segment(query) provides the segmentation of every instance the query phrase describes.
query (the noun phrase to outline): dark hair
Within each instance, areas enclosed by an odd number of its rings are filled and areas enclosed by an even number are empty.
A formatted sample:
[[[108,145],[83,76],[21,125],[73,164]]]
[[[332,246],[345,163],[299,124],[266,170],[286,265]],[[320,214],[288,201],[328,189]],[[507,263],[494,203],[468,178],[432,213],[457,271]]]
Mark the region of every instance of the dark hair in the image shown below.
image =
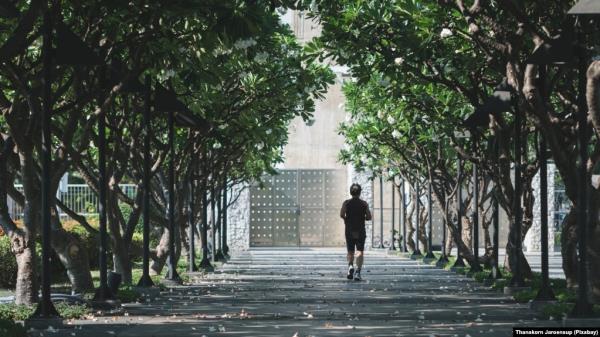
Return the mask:
[[[361,193],[362,189],[360,185],[356,183],[355,183],[351,185],[350,190],[350,194],[353,196],[359,196]]]

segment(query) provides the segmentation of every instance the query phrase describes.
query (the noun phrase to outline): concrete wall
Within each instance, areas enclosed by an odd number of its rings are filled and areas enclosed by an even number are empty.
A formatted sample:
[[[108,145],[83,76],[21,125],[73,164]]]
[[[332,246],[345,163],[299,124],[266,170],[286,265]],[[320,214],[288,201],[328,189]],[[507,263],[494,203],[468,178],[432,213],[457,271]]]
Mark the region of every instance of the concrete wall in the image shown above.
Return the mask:
[[[290,169],[345,169],[345,166],[338,162],[337,158],[340,151],[344,145],[344,138],[337,131],[339,124],[345,120],[346,113],[340,105],[345,101],[341,89],[341,82],[337,81],[335,85],[331,86],[324,100],[316,102],[316,108],[314,114],[314,123],[310,126],[305,124],[301,118],[296,118],[291,124],[289,128],[289,141],[284,150],[284,162],[281,168]]]

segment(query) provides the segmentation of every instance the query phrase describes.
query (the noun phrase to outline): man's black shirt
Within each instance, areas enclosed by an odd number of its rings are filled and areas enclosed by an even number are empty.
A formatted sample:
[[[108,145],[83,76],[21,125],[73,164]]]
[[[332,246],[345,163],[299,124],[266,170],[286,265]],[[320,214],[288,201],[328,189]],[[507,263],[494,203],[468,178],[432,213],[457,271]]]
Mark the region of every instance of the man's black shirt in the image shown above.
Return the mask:
[[[340,216],[344,219],[346,230],[346,232],[361,232],[365,231],[365,221],[371,220],[372,217],[368,206],[367,202],[357,197],[353,197],[353,198],[346,200],[343,204],[340,212]]]

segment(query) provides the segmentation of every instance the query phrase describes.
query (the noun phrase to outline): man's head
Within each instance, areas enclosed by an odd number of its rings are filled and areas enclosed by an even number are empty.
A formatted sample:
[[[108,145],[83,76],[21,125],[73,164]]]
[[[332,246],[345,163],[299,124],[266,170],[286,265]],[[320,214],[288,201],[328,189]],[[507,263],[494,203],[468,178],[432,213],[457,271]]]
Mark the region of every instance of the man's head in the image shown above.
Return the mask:
[[[361,193],[362,189],[360,185],[355,183],[353,184],[352,184],[350,188],[350,192],[351,196],[355,197],[359,197]]]

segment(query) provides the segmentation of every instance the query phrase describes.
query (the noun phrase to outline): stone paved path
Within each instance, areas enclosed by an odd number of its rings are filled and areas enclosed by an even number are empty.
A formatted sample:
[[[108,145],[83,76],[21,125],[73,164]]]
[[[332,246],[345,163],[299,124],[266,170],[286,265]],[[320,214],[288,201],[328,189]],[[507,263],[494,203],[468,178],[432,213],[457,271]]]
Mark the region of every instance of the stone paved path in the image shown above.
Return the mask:
[[[349,281],[345,279],[344,251],[338,250],[318,249],[314,250],[255,250],[234,258],[216,273],[206,276],[199,274],[193,274],[194,285],[171,289],[149,303],[126,305],[127,316],[115,317],[98,317],[94,320],[69,322],[73,328],[42,334],[46,336],[117,336],[121,337],[214,336],[468,336],[511,336],[514,325],[539,326],[558,326],[558,322],[536,319],[536,314],[525,305],[517,304],[500,293],[491,291],[464,277],[407,259],[373,251],[368,252],[362,282]],[[40,336],[38,331],[31,336]]]

